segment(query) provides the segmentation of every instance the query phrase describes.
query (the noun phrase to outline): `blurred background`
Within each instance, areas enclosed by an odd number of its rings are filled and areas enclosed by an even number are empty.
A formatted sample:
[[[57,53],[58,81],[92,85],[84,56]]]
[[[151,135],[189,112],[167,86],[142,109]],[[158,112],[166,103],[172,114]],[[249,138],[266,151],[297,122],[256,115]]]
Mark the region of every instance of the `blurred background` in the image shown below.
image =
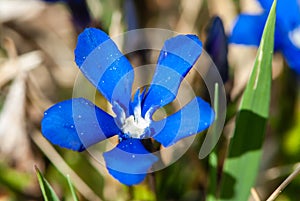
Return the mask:
[[[36,176],[34,165],[39,168],[62,200],[72,200],[65,177],[69,174],[81,200],[105,200],[109,201],[138,200],[198,201],[205,200],[209,183],[208,159],[198,160],[198,154],[204,135],[199,135],[185,155],[175,163],[161,171],[155,172],[156,186],[149,185],[150,179],[146,179],[142,184],[132,187],[122,185],[111,177],[105,168],[100,165],[85,152],[79,154],[50,144],[40,133],[40,122],[44,111],[54,103],[71,98],[73,85],[79,71],[74,61],[74,50],[78,35],[86,27],[96,27],[102,29],[112,37],[129,30],[144,28],[160,28],[167,29],[180,33],[194,33],[204,42],[207,53],[217,51],[218,57],[211,56],[220,72],[226,88],[228,105],[228,116],[223,135],[218,144],[217,151],[224,158],[228,142],[228,135],[232,132],[234,115],[238,107],[239,100],[254,62],[257,48],[255,47],[227,44],[226,35],[229,35],[236,17],[240,12],[257,13],[263,10],[255,0],[133,0],[67,0],[63,1],[15,0],[0,0],[0,200],[43,200]],[[294,170],[300,159],[300,121],[299,76],[288,67],[281,54],[275,53],[273,61],[273,76],[271,109],[259,175],[255,187],[263,200]],[[300,177],[298,177],[282,192],[278,200],[300,200]],[[135,66],[156,61],[145,52],[141,51],[127,56]],[[195,89],[200,88],[198,81],[193,81]],[[219,41],[216,45],[213,41]],[[222,160],[219,165],[222,168]]]

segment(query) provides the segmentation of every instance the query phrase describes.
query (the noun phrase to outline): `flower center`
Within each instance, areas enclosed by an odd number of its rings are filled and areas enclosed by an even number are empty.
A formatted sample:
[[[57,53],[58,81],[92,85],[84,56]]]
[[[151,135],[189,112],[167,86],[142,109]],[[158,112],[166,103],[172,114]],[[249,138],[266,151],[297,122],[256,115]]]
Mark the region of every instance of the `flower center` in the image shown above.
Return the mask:
[[[116,118],[115,119],[117,124],[124,134],[131,138],[135,138],[140,139],[144,138],[149,137],[150,132],[148,128],[149,128],[151,121],[150,114],[151,116],[152,109],[146,112],[145,116],[144,117],[142,116],[141,107],[141,96],[144,94],[140,94],[138,90],[134,99],[131,103],[134,109],[131,115],[126,115],[126,113],[122,107],[116,102],[113,103],[113,109],[116,114]]]
[[[293,30],[294,31],[289,32],[289,38],[294,45],[298,48],[300,48],[300,26],[298,26],[298,27]]]
[[[126,118],[123,124],[122,129],[123,133],[128,134],[130,137],[135,138],[142,138],[145,133],[145,129],[149,127],[150,123],[150,120],[148,119],[144,119],[144,118],[140,116],[131,115],[127,118]]]

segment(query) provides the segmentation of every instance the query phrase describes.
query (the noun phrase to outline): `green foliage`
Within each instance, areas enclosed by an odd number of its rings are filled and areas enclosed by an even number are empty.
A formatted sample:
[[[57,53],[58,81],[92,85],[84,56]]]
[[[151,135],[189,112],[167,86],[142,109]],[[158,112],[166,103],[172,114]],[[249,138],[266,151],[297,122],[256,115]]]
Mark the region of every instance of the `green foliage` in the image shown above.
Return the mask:
[[[45,178],[37,167],[35,167],[37,176],[42,193],[43,197],[45,201],[58,201],[60,200],[53,189],[49,183]],[[74,188],[70,179],[69,175],[67,175],[66,178],[69,188],[70,189],[73,200],[74,201],[79,201],[78,197],[77,196]]]
[[[267,21],[265,27],[255,62],[254,67],[242,99],[241,105],[236,120],[236,126],[231,143],[228,157],[225,163],[221,196],[221,200],[234,200],[238,201],[243,200],[247,200],[249,196],[251,187],[255,184],[261,157],[262,148],[267,120],[269,115],[270,98],[271,94],[272,68],[272,61],[274,42],[274,34],[276,14],[276,0],[275,0],[273,4]]]
[[[38,178],[39,183],[43,196],[44,200],[47,201],[59,201],[59,199],[56,194],[54,190],[53,190],[51,186],[41,173],[37,167],[35,167],[37,176]]]
[[[77,196],[74,188],[70,179],[69,175],[67,175],[67,178],[66,176],[68,183],[69,187],[71,191],[72,197],[74,201],[78,201],[78,197]]]
[[[22,193],[30,184],[31,182],[31,177],[29,174],[20,172],[16,170],[14,170],[5,165],[1,163],[0,164],[0,184],[2,184],[8,188],[18,193]],[[14,179],[17,178],[19,179]]]

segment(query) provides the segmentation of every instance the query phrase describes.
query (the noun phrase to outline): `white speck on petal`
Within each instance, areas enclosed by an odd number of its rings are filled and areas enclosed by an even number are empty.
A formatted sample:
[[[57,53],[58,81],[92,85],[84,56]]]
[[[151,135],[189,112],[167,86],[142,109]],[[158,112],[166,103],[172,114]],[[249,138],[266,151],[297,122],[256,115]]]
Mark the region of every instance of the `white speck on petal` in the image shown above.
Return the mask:
[[[62,108],[60,104],[58,107],[60,110]]]
[[[289,33],[289,38],[293,44],[294,45],[298,48],[300,49],[300,26],[299,26],[290,32]]]
[[[135,155],[132,155],[132,158],[135,158]]]

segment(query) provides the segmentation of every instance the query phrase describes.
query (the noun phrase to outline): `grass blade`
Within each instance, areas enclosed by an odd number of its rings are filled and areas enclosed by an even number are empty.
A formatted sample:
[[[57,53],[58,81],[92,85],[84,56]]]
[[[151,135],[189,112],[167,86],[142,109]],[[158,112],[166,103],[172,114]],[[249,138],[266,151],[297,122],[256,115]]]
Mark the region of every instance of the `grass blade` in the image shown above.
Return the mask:
[[[72,195],[74,201],[79,201],[74,188],[70,179],[70,176],[69,175],[65,176],[67,177],[68,184]]]
[[[272,70],[272,61],[274,42],[274,34],[276,14],[276,0],[275,0],[270,11],[263,34],[256,58],[253,70],[242,98],[242,102],[236,120],[236,126],[231,143],[228,157],[225,162],[221,196],[221,200],[231,200],[235,201],[248,200],[251,188],[255,183],[258,171],[259,164],[261,157],[262,147],[269,110],[271,90]]]
[[[212,152],[209,156],[209,180],[210,178],[208,190],[207,201],[215,201],[218,195],[218,171],[217,173],[218,165],[218,159],[216,149],[215,147]],[[217,122],[219,110],[219,87],[218,83],[215,83],[214,105],[215,114],[215,122]],[[214,124],[212,125],[213,133],[212,131],[213,138],[213,142],[217,141],[216,137],[217,133],[216,128],[216,124]]]
[[[35,166],[36,171],[39,183],[43,196],[44,200],[47,201],[59,201],[59,199],[56,194],[54,190],[53,190],[51,186],[41,173],[37,167]]]

